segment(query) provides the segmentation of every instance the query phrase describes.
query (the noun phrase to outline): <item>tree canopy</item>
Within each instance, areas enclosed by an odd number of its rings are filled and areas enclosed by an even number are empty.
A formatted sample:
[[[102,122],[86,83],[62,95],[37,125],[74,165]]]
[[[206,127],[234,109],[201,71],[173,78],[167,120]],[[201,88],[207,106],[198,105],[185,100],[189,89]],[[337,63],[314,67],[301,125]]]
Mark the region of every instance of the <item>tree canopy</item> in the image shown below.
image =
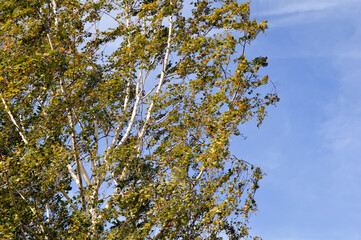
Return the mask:
[[[246,58],[245,47],[267,28],[267,23],[250,19],[250,5],[236,0],[55,0],[1,0],[0,5],[0,191],[0,238],[11,239],[221,239],[239,239],[249,237],[247,219],[257,208],[254,195],[263,174],[261,169],[233,155],[229,150],[231,137],[240,136],[239,126],[254,118],[260,125],[266,114],[266,107],[279,101],[277,95],[267,76],[258,76],[259,68],[267,66],[267,57]]]

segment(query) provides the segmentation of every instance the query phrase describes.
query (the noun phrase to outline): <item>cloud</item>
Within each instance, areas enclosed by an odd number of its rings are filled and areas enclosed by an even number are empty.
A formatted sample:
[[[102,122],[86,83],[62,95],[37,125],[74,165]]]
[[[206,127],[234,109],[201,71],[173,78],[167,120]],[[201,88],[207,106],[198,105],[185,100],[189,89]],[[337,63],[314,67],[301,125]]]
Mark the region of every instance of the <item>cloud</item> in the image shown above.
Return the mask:
[[[360,122],[361,118],[361,101],[359,94],[361,91],[361,84],[360,80],[361,72],[361,68],[359,71],[357,68],[361,62],[358,58],[356,61],[350,61],[340,62],[335,66],[341,69],[341,75],[339,82],[339,92],[332,101],[324,107],[325,119],[321,126],[319,133],[320,133],[322,141],[322,147],[328,150],[329,154],[330,162],[333,162],[337,167],[334,172],[336,178],[341,178],[348,181],[349,185],[349,188],[343,190],[352,192],[353,187],[357,187],[361,181],[361,170],[360,166],[361,150],[361,126]]]
[[[260,11],[257,15],[279,16],[280,15],[295,14],[299,13],[314,12],[326,11],[333,8],[340,7],[344,8],[348,6],[361,3],[359,0],[306,0],[302,1],[294,0],[275,0],[271,1],[267,0],[260,0],[257,5]]]
[[[347,155],[351,152],[356,152],[356,151],[360,153],[359,149],[361,145],[361,127],[360,123],[361,115],[361,102],[357,102],[351,103],[343,96],[341,96],[336,103],[331,104],[326,107],[326,111],[327,111],[330,118],[325,121],[321,130],[324,140],[324,145],[331,151],[335,154],[340,155]]]
[[[262,0],[255,4],[255,18],[267,18],[271,20],[269,22],[271,27],[282,27],[294,25],[299,24],[311,23],[319,19],[326,19],[335,16],[347,14],[348,9],[360,9],[360,0],[325,0],[321,1],[313,0],[300,1],[292,0],[276,0],[272,1],[266,0]]]
[[[270,9],[269,10],[262,13],[262,12],[259,14],[271,16],[280,15],[284,15],[300,13],[315,11],[323,11],[334,7],[339,5],[341,3],[333,2],[302,2],[292,3],[292,1],[290,1],[286,4],[281,4],[283,5],[276,8]]]

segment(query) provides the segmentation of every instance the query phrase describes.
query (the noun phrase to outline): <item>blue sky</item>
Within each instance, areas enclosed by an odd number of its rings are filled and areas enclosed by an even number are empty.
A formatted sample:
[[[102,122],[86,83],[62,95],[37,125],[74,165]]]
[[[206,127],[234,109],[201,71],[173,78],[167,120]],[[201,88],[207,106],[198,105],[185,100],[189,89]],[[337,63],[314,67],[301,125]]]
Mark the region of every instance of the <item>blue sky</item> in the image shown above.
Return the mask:
[[[252,233],[266,240],[361,240],[361,78],[361,0],[254,0],[251,5],[252,17],[269,21],[269,28],[265,35],[260,36],[248,49],[250,56],[268,56],[269,66],[262,72],[269,75],[271,79],[279,84],[278,89],[281,100],[276,108],[270,109],[268,117],[259,129],[252,122],[239,128],[248,137],[245,141],[238,139],[233,140],[233,147],[236,155],[261,167],[268,175],[261,181],[261,187],[256,195],[260,211],[251,218]]]

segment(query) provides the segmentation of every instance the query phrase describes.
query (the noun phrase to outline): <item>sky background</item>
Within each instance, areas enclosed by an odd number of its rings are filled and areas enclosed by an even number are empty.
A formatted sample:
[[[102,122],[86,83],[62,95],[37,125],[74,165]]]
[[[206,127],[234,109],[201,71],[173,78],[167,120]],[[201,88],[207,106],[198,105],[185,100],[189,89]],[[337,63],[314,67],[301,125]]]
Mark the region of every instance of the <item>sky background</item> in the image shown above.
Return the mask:
[[[261,186],[256,195],[260,211],[251,217],[252,234],[260,236],[265,240],[361,240],[361,80],[361,0],[253,0],[251,6],[252,18],[269,21],[269,29],[248,47],[249,56],[268,56],[269,66],[261,73],[269,75],[270,79],[278,84],[280,101],[277,107],[270,109],[268,116],[259,129],[253,122],[239,128],[247,136],[247,140],[235,139],[232,146],[236,155],[261,167],[268,174],[261,182]]]

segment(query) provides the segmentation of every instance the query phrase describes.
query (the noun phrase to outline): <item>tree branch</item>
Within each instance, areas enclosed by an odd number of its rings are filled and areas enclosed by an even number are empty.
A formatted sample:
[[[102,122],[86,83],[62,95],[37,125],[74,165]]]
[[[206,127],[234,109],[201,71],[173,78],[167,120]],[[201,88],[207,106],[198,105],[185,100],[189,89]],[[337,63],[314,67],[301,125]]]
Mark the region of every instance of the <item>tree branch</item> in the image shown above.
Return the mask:
[[[113,139],[109,148],[110,149],[114,148],[115,145],[121,132],[124,121],[120,118],[120,122],[119,120],[117,127],[115,131],[115,135],[114,135]],[[125,112],[128,106],[130,95],[130,86],[131,82],[129,78],[128,79],[126,91],[126,94],[124,102],[123,110],[123,114],[125,114]]]
[[[71,129],[71,135],[72,147],[73,155],[75,159],[77,172],[78,186],[79,188],[82,201],[82,205],[84,210],[85,210],[86,206],[84,193],[82,181],[82,172],[81,162],[78,157],[77,152],[76,139],[73,119],[72,110],[67,107],[66,109],[68,117],[68,122],[69,126]],[[65,87],[63,79],[60,80],[60,81],[63,94],[67,97],[67,90]],[[87,175],[83,174],[83,177]]]
[[[168,65],[168,60],[170,52],[173,26],[173,15],[169,16],[169,30],[168,35],[166,52],[164,57],[163,66],[161,74],[156,93],[155,92],[156,97],[159,93],[163,84],[165,78],[167,65]],[[144,123],[143,127],[138,137],[139,144],[138,149],[140,150],[141,147],[143,143],[143,138],[147,129],[154,106],[154,102],[153,100],[148,109],[145,122]]]
[[[12,188],[10,184],[7,171],[5,171],[6,182],[8,186],[9,190],[9,195],[10,193],[11,200],[15,208],[18,222],[21,232],[21,234],[24,240],[28,239],[27,238],[24,231],[22,222],[21,221],[21,217],[19,213],[19,210],[15,201],[15,198],[13,193]],[[2,154],[1,157],[2,159]]]
[[[64,196],[69,202],[72,207],[74,210],[74,211],[78,212],[79,211],[72,201],[68,195],[57,182],[55,183],[57,187]]]
[[[5,109],[7,112],[10,118],[12,123],[16,126],[16,128],[20,135],[22,139],[25,144],[28,144],[28,141],[26,137],[25,136],[25,130],[24,128],[19,126],[16,121],[7,104],[1,93],[0,92],[0,96],[5,108]]]

